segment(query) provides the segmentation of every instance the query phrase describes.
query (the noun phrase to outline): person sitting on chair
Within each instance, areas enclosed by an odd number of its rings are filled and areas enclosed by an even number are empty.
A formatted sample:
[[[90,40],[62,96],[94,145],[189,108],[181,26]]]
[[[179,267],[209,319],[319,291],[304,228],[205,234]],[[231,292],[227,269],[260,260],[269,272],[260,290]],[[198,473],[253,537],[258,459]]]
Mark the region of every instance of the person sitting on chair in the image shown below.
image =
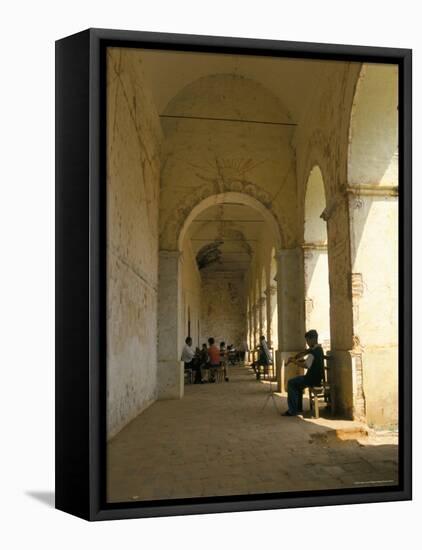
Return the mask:
[[[296,416],[303,411],[302,398],[303,400],[303,391],[306,387],[319,386],[324,378],[324,352],[320,344],[318,344],[318,332],[313,329],[306,332],[305,337],[308,349],[298,353],[293,357],[289,358],[286,364],[293,363],[302,363],[307,372],[305,375],[297,376],[289,380],[287,388],[288,392],[288,410],[281,416]]]
[[[206,343],[202,343],[202,348],[199,352],[199,360],[201,372],[201,377],[202,375],[202,371],[208,369],[209,367],[209,357]]]
[[[260,378],[260,367],[263,366],[265,371],[272,362],[270,352],[266,341],[265,336],[261,335],[260,338],[259,352],[257,365],[256,372],[256,377],[258,381]]]
[[[221,361],[219,348],[215,345],[215,341],[213,337],[210,337],[208,340],[209,348],[208,346],[208,351],[210,371],[210,377],[209,382],[215,382],[215,373],[216,369],[220,367],[220,361]]]
[[[184,369],[192,369],[195,373],[195,378],[194,383],[197,384],[201,383],[201,373],[200,366],[198,362],[196,353],[192,346],[192,338],[188,336],[185,340],[185,344],[182,351],[181,359],[184,363]]]

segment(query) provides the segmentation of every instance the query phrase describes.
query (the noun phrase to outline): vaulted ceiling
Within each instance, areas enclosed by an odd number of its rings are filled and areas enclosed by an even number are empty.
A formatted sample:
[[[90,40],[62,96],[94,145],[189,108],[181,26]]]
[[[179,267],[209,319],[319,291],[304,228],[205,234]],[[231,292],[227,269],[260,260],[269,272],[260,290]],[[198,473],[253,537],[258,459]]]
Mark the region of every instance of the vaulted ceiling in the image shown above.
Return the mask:
[[[221,204],[209,208],[201,213],[191,224],[188,234],[199,269],[204,272],[235,272],[242,274],[247,270],[265,226],[265,222],[259,213],[248,206],[236,204]]]
[[[216,74],[231,74],[252,79],[258,82],[278,97],[288,111],[293,123],[299,123],[318,84],[324,77],[324,69],[329,64],[338,62],[255,56],[250,56],[150,50],[139,50],[143,68],[153,96],[158,114],[163,114],[168,104],[174,96],[189,84],[204,76]]]

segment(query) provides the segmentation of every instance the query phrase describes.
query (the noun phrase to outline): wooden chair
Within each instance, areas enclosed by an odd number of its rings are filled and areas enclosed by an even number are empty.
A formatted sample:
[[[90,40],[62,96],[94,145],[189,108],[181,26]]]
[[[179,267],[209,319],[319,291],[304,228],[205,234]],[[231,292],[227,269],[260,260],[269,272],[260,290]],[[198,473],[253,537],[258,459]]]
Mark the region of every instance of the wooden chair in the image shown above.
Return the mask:
[[[222,363],[220,366],[216,368],[216,383],[224,382],[225,375],[225,371],[224,366]]]
[[[186,368],[185,366],[184,373],[184,379],[185,383],[187,381],[188,384],[193,384],[194,380],[194,372],[192,368]]]
[[[213,380],[217,383],[225,381],[224,380],[224,370],[222,366],[222,365],[218,366],[208,366],[208,381],[210,382]]]
[[[327,406],[331,406],[331,386],[329,376],[329,368],[327,362],[332,360],[332,357],[324,355],[324,376],[321,386],[314,386],[308,388],[309,394],[310,410],[315,412],[314,413],[315,418],[319,418],[319,400],[323,399]]]
[[[255,371],[257,376],[257,379],[259,379],[262,373],[264,380],[267,375],[267,380],[274,379],[275,370],[274,355],[274,350],[271,346],[271,348],[269,348],[270,356],[271,359],[269,364],[267,365],[262,365],[257,362],[255,367],[254,368]],[[261,374],[261,370],[262,368],[262,372]]]

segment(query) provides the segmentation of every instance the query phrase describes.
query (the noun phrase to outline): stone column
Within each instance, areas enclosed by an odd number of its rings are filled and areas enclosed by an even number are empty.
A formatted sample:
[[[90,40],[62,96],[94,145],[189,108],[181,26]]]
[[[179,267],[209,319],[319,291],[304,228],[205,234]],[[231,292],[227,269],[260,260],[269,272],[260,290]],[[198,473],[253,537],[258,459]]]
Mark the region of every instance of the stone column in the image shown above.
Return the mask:
[[[278,343],[278,331],[276,334],[275,331],[278,330],[277,326],[273,326],[273,316],[275,312],[277,304],[277,289],[276,285],[271,285],[265,290],[266,298],[267,312],[266,310],[267,320],[267,331],[266,335],[268,344],[275,349],[277,349]],[[275,320],[275,325],[277,325],[277,320]]]
[[[350,236],[348,218],[348,209],[347,198],[339,192],[328,199],[327,205],[321,216],[327,223],[328,251],[330,298],[330,335],[331,343],[330,382],[332,386],[332,399],[334,412],[338,415],[349,419],[356,418],[354,407],[354,369],[351,351],[353,347],[353,330],[352,307],[350,280],[351,267],[350,250]]]
[[[276,361],[278,366],[277,371],[277,378],[280,391],[287,388],[287,380],[299,373],[295,366],[284,367],[285,359],[305,348],[304,331],[305,333],[304,312],[303,255],[301,247],[288,249],[281,249],[276,253],[277,269],[277,298],[278,320],[278,347]]]
[[[398,274],[399,267],[398,240],[398,188],[391,184],[382,186],[378,185],[363,184],[349,186],[346,190],[348,198],[350,231],[351,269],[349,285],[352,301],[353,329],[353,347],[352,351],[353,375],[354,417],[364,416],[369,425],[384,428],[396,427],[398,423]]]
[[[266,336],[267,328],[267,315],[266,298],[265,296],[261,296],[258,303],[259,307],[259,316],[260,322],[259,333],[259,337],[262,335]]]
[[[160,251],[159,258],[159,281],[158,306],[158,399],[179,399],[183,397],[184,391],[184,367],[180,359],[183,342],[181,318],[181,267],[182,257],[180,251]]]
[[[254,330],[254,349],[256,348],[259,342],[259,328],[260,330],[259,323],[259,306],[258,304],[254,304],[253,309]]]
[[[249,351],[247,355],[247,360],[251,360],[251,355],[250,353],[253,347],[253,323],[252,312],[251,307],[249,302],[247,313],[247,322],[248,326],[247,337],[247,342]]]

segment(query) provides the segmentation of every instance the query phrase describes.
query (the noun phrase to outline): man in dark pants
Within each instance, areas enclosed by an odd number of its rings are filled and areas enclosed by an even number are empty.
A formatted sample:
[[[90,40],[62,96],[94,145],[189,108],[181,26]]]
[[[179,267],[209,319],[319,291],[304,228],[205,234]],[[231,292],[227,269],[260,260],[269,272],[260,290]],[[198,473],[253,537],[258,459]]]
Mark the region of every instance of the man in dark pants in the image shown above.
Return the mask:
[[[302,398],[303,400],[303,392],[306,387],[320,386],[324,376],[324,353],[322,348],[318,343],[318,334],[316,330],[309,330],[305,335],[306,342],[309,348],[299,353],[293,358],[289,358],[286,364],[300,362],[308,370],[305,375],[294,377],[288,381],[288,410],[281,416],[296,416],[303,411]]]
[[[192,347],[192,338],[188,336],[185,340],[185,345],[182,351],[181,359],[184,363],[184,369],[191,369],[195,374],[195,378],[194,383],[198,384],[202,382],[201,377],[201,371],[199,361],[196,352]]]

